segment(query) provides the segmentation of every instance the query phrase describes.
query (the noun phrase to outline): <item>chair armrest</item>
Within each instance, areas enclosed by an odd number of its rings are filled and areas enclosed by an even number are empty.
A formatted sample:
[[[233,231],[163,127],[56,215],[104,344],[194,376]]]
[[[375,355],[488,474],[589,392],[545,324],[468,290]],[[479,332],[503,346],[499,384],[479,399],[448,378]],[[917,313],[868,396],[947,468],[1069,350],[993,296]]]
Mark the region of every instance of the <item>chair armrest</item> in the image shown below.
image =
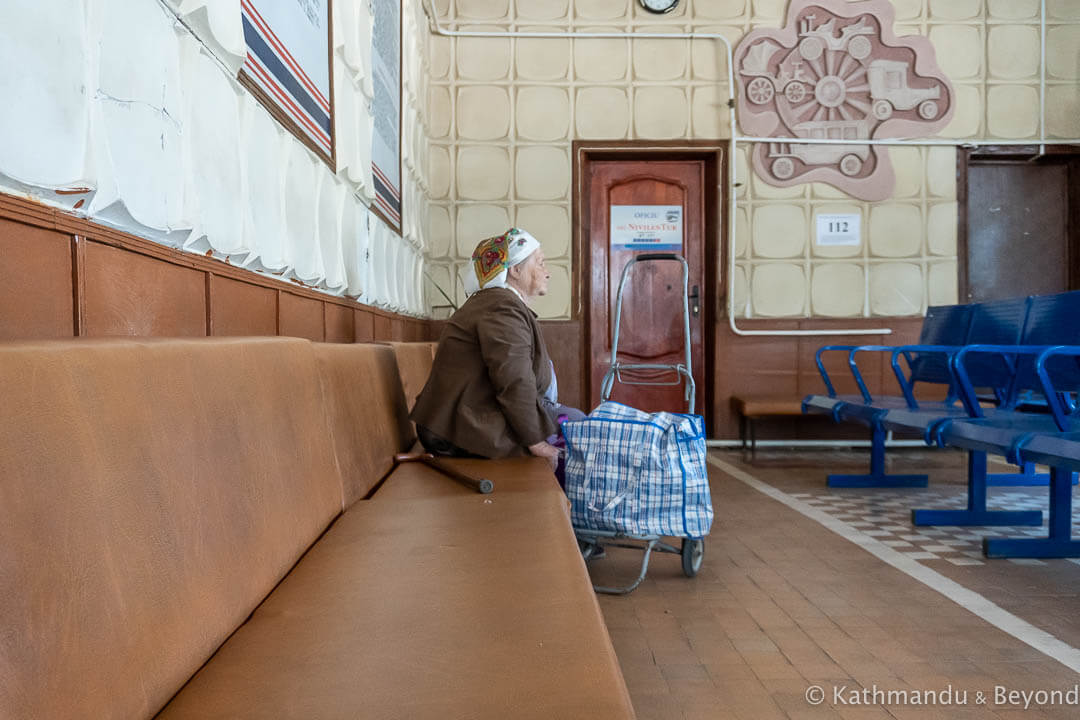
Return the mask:
[[[819,348],[815,355],[815,362],[825,385],[829,397],[836,397],[836,391],[824,367],[822,360],[822,354],[826,352],[835,351],[850,351],[854,346],[827,345]]]
[[[909,407],[914,410],[918,410],[918,404],[914,395],[912,381],[905,376],[899,362],[899,357],[903,355],[911,372],[912,362],[911,353],[915,352],[923,354],[937,354],[944,355],[947,359],[946,363],[951,379],[955,381],[955,374],[952,367],[952,358],[963,346],[920,345],[914,344],[910,345],[899,346],[893,349],[890,361],[892,369]]]
[[[1054,346],[1044,350],[1036,359],[1035,369],[1050,410],[1058,427],[1063,431],[1069,430],[1068,416],[1076,409],[1071,407],[1067,409],[1063,396],[1064,391],[1056,389],[1045,364],[1051,357],[1070,356],[1080,358],[1080,346]]]
[[[982,417],[982,411],[976,396],[975,390],[965,361],[968,356],[974,354],[988,354],[1001,356],[1005,361],[1009,372],[1014,374],[1009,384],[1015,384],[1015,368],[1011,358],[1018,355],[1037,356],[1046,350],[1048,346],[1002,345],[977,344],[966,346],[960,349],[953,358],[953,368],[961,393],[961,399],[971,417]],[[1013,388],[1009,387],[1010,395]]]
[[[859,352],[892,352],[896,346],[865,345],[853,347],[849,350],[848,364],[859,390],[867,404],[871,404],[873,400],[863,379],[861,372],[857,366],[856,357]]]

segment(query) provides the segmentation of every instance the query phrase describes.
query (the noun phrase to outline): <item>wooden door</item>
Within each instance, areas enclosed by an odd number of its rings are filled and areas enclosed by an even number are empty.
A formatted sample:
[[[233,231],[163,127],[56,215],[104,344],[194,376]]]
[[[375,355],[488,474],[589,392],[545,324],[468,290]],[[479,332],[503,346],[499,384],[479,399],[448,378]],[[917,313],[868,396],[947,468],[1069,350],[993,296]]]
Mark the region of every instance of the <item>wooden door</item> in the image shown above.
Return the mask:
[[[961,250],[960,301],[975,302],[1037,294],[1049,294],[1077,288],[1080,280],[1077,268],[1080,257],[1076,239],[1070,227],[1076,203],[1069,199],[1077,190],[1070,187],[1070,173],[1077,174],[1068,160],[1050,157],[1039,161],[1000,159],[970,160],[967,168],[966,199],[967,234]]]
[[[695,413],[705,413],[705,370],[702,333],[705,326],[704,245],[705,217],[704,190],[705,162],[701,160],[654,161],[614,161],[592,161],[586,169],[588,193],[587,262],[589,331],[586,366],[589,370],[590,401],[593,407],[600,402],[602,378],[610,365],[616,301],[621,276],[628,259],[654,249],[679,252],[686,258],[689,268],[691,366],[696,385]],[[618,348],[619,361],[629,363],[679,364],[685,362],[682,277],[681,264],[670,261],[635,262],[624,289]],[[616,382],[610,398],[649,412],[662,411],[686,412],[684,385],[638,385]],[[672,383],[678,378],[674,372],[641,371],[622,375],[625,380]],[[643,219],[631,229],[640,232],[636,242],[628,242],[627,219],[640,215]],[[665,227],[652,237],[649,230],[656,221]],[[649,246],[655,239],[675,245]],[[618,231],[612,234],[613,207]]]

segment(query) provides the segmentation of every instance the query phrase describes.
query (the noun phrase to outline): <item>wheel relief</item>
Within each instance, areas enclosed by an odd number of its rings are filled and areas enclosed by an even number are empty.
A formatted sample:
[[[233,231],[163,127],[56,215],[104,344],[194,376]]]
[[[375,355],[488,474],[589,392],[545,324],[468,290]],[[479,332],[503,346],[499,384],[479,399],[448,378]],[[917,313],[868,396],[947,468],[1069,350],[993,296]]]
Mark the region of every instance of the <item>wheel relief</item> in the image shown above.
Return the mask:
[[[744,135],[833,140],[829,143],[759,143],[753,148],[752,161],[756,172],[769,183],[783,186],[812,181],[826,182],[864,201],[882,199],[891,195],[894,181],[885,146],[860,145],[859,140],[889,137],[926,137],[939,131],[952,116],[954,95],[951,84],[937,65],[928,39],[920,36],[895,37],[892,32],[893,8],[889,0],[791,0],[785,27],[779,30],[756,29],[743,38],[734,55],[740,92],[738,104],[739,122]]]

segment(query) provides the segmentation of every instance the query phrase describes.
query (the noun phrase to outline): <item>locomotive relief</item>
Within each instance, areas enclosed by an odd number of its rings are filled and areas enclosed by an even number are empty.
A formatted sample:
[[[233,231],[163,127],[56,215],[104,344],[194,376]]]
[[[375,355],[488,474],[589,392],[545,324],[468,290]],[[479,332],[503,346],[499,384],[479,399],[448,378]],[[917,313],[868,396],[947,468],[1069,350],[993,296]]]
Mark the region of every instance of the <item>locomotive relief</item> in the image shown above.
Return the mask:
[[[885,146],[864,144],[857,141],[885,137],[926,137],[943,128],[952,115],[953,94],[949,82],[937,66],[930,41],[920,36],[892,36],[892,8],[888,0],[870,0],[850,3],[836,0],[792,0],[785,29],[752,31],[743,39],[735,53],[735,69],[740,91],[738,107],[740,124],[745,135],[834,140],[834,143],[775,142],[755,145],[751,162],[760,176],[771,184],[783,186],[812,181],[826,182],[861,200],[878,200],[890,196],[894,181]]]

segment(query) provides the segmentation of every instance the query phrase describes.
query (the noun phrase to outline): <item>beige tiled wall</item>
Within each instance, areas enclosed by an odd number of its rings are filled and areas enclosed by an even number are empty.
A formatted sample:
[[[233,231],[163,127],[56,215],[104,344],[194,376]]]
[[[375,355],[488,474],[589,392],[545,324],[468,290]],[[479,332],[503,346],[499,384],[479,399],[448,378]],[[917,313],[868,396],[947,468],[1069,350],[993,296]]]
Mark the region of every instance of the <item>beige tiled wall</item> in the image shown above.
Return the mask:
[[[715,42],[705,40],[513,39],[431,37],[428,105],[431,133],[428,269],[438,285],[462,298],[455,274],[479,239],[519,224],[541,238],[552,274],[552,291],[536,309],[546,318],[569,317],[571,171],[571,140],[712,139],[728,137],[725,55]],[[862,203],[822,183],[779,189],[747,176],[747,146],[737,156],[736,306],[740,314],[758,317],[856,317],[918,314],[929,304],[956,301],[956,152],[950,147],[904,147],[889,150],[897,178],[895,195],[886,202]],[[1039,0],[894,0],[897,34],[926,34],[935,45],[940,63],[957,87],[957,112],[942,136],[960,139],[1029,139],[1038,137]],[[782,25],[787,0],[683,0],[674,12],[660,17],[641,10],[636,0],[432,0],[444,26],[455,30],[716,32],[734,42],[753,27]],[[1048,0],[1047,87],[1047,133],[1059,138],[1080,136],[1080,0]],[[860,247],[816,247],[812,241],[815,213],[860,213],[864,240]]]

